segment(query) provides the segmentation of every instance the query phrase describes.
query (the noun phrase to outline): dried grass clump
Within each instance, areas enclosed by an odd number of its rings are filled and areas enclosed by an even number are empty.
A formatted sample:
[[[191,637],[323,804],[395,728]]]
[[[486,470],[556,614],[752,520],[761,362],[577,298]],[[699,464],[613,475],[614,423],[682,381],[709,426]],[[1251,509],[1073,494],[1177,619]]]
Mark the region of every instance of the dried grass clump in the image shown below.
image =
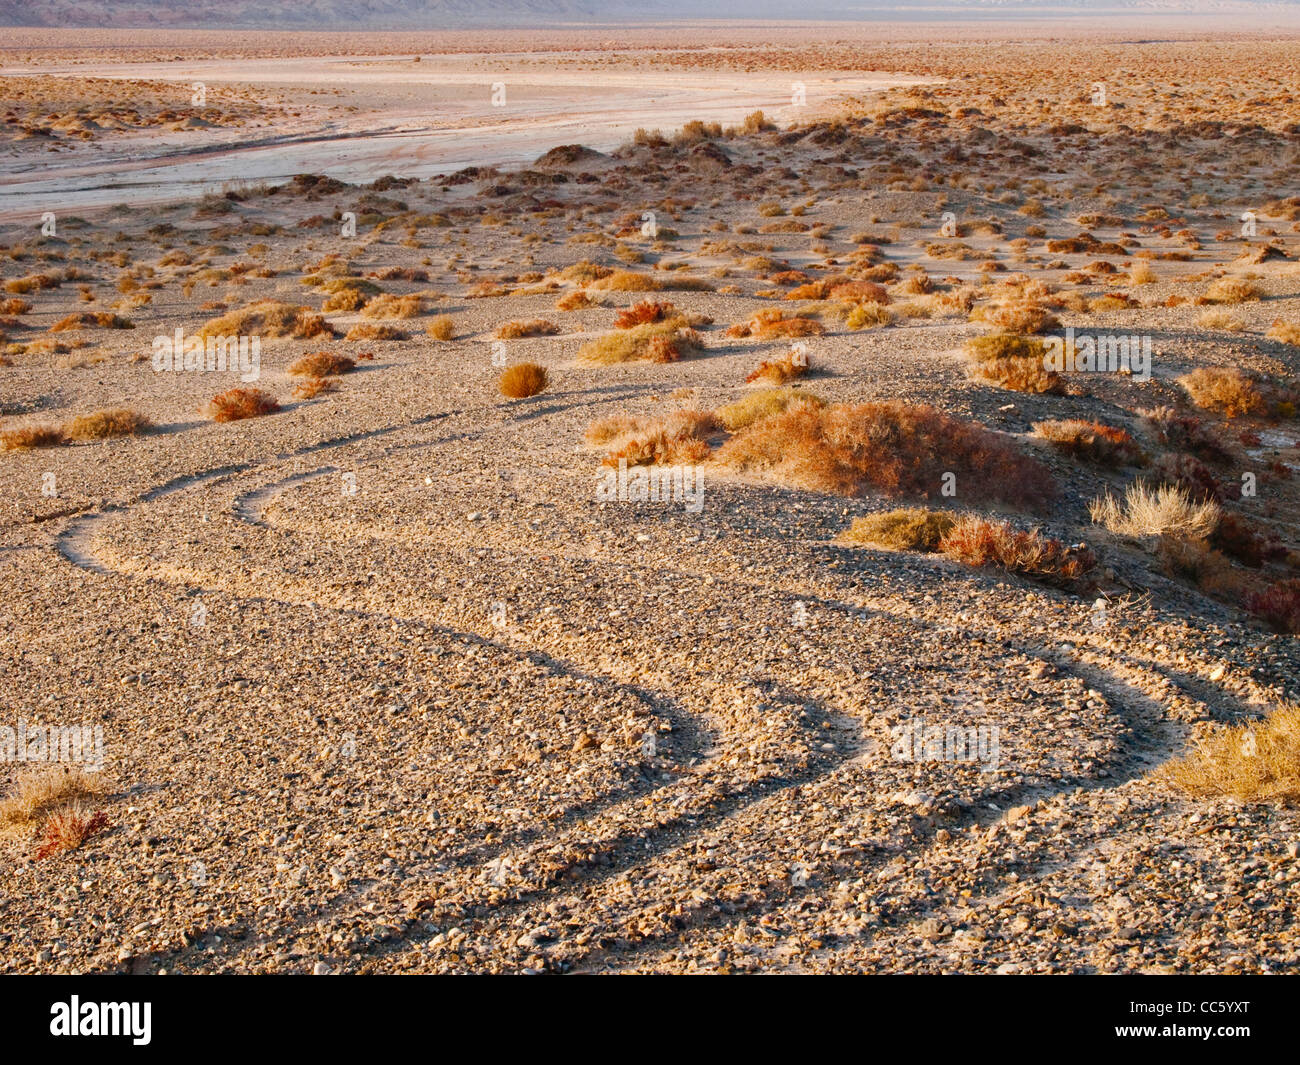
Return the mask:
[[[895,314],[879,303],[868,302],[857,305],[851,309],[845,318],[845,325],[851,330],[859,330],[890,325],[895,319]]]
[[[825,403],[820,397],[804,391],[791,388],[772,388],[752,393],[737,401],[719,408],[715,413],[716,418],[728,432],[734,433],[764,418],[781,413],[794,403],[805,403],[821,407]]]
[[[290,337],[309,339],[321,336],[335,336],[335,331],[322,316],[304,306],[297,306],[274,300],[260,300],[213,320],[202,326],[197,335],[201,337],[235,336]]]
[[[211,399],[208,408],[208,414],[213,420],[223,423],[271,414],[280,410],[280,405],[274,397],[262,390],[246,388],[234,388],[218,394]]]
[[[809,318],[799,317],[786,318],[779,309],[762,309],[746,322],[736,324],[728,328],[725,335],[731,338],[746,338],[767,339],[779,337],[791,338],[825,334],[825,328],[821,323]]]
[[[1230,277],[1222,277],[1212,283],[1202,298],[1204,302],[1223,304],[1236,304],[1259,300],[1263,294],[1259,286],[1248,280]]]
[[[137,435],[153,427],[149,419],[127,408],[102,409],[91,414],[74,417],[64,426],[64,432],[68,439],[76,441],[85,441]]]
[[[974,567],[994,566],[1025,577],[1053,585],[1066,586],[1074,584],[1095,565],[1095,559],[1085,546],[1070,547],[1034,531],[1017,530],[1007,522],[991,521],[971,515],[962,515],[939,543],[939,551],[948,557]]]
[[[889,495],[929,495],[940,489],[944,473],[955,473],[963,500],[990,498],[1013,504],[1037,504],[1054,497],[1057,489],[1044,466],[1020,453],[1011,442],[974,423],[963,422],[930,408],[895,401],[850,405],[817,406],[794,404],[781,413],[755,422],[725,443],[717,457],[737,469],[765,471],[801,486],[855,496],[871,488]]]
[[[624,460],[629,466],[665,464],[695,464],[703,461],[710,456],[709,437],[717,431],[719,425],[711,412],[697,410],[679,410],[661,418],[644,418],[619,415],[593,423],[586,432],[587,442],[599,445],[609,444],[611,449],[603,461],[604,465],[615,466]]]
[[[1266,335],[1267,339],[1293,345],[1300,345],[1300,323],[1291,323],[1278,319],[1272,323]]]
[[[608,365],[642,359],[657,362],[669,362],[691,355],[702,349],[702,341],[699,334],[691,328],[684,317],[676,317],[660,322],[654,322],[616,331],[588,342],[579,349],[577,358],[597,364]]]
[[[1059,375],[1044,367],[1046,347],[1039,339],[1011,334],[1000,334],[973,338],[967,342],[967,354],[971,364],[970,373],[972,378],[1011,390],[1036,394],[1061,392],[1065,386]]]
[[[81,807],[53,811],[49,814],[41,830],[41,841],[34,858],[39,861],[81,846],[86,840],[110,827],[107,816],[103,811],[92,813]]]
[[[12,794],[0,802],[0,826],[8,829],[29,830],[53,811],[102,796],[107,788],[102,777],[75,766],[60,766],[56,765],[30,771],[20,776],[14,785]]]
[[[1080,420],[1049,420],[1033,424],[1034,432],[1059,450],[1073,457],[1104,466],[1115,467],[1144,464],[1145,457],[1136,440],[1126,430],[1099,423]]]
[[[1154,283],[1159,279],[1149,263],[1144,260],[1136,260],[1129,268],[1129,284],[1136,286]]]
[[[837,540],[846,543],[867,543],[896,550],[931,552],[938,550],[940,542],[952,530],[956,519],[951,513],[920,508],[902,508],[855,518],[850,528],[842,533]]]
[[[1238,315],[1221,308],[1210,308],[1200,314],[1197,319],[1197,327],[1227,332],[1243,332],[1247,327],[1246,321]]]
[[[1153,489],[1138,481],[1127,489],[1122,503],[1108,492],[1092,501],[1089,510],[1092,521],[1120,535],[1140,537],[1174,534],[1193,539],[1204,539],[1214,532],[1220,520],[1221,510],[1215,501],[1196,502],[1184,486],[1163,485]]]
[[[1177,380],[1198,407],[1232,418],[1244,415],[1264,416],[1268,410],[1266,397],[1254,378],[1234,367],[1201,367]]]
[[[365,304],[361,311],[363,317],[374,319],[405,319],[415,317],[424,312],[424,300],[418,295],[396,296],[390,293],[382,293]]]
[[[426,323],[425,332],[432,339],[439,341],[449,341],[453,339],[454,333],[454,326],[453,319],[448,315],[440,315],[431,319]]]
[[[519,363],[505,369],[499,378],[498,386],[501,393],[510,398],[525,398],[540,394],[548,385],[548,373],[545,367],[532,363]]]
[[[1194,750],[1183,757],[1159,768],[1157,776],[1193,796],[1200,798],[1230,797],[1245,803],[1273,803],[1290,804],[1300,800],[1300,706],[1284,706],[1275,710],[1262,721],[1218,728],[1199,739]]]
[[[0,448],[7,451],[54,447],[63,445],[66,441],[63,429],[57,426],[48,426],[27,427],[0,432]]]
[[[777,359],[764,361],[746,377],[746,383],[765,382],[774,385],[780,385],[807,374],[810,369],[810,361],[805,351],[793,349]]]
[[[291,375],[321,378],[340,375],[350,372],[356,365],[355,359],[335,353],[323,351],[304,355],[289,366],[288,371]]]
[[[496,336],[498,340],[520,340],[525,337],[538,337],[553,336],[560,331],[560,327],[553,322],[549,322],[544,318],[531,318],[526,321],[504,322],[497,327]]]

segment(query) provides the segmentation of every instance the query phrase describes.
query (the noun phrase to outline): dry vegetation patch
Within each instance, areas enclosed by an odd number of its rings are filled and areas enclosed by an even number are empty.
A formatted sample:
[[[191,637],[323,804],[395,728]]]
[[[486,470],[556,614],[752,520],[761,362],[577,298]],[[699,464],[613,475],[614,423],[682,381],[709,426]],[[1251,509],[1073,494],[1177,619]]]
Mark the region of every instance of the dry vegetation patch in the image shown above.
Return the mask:
[[[1200,738],[1192,752],[1158,770],[1158,776],[1191,795],[1200,798],[1232,798],[1245,803],[1274,802],[1290,804],[1300,800],[1300,706],[1285,706],[1274,710],[1264,721],[1219,728]]]
[[[218,394],[211,399],[207,409],[209,416],[215,421],[224,423],[271,414],[280,410],[280,404],[272,395],[259,389],[241,388],[234,388]]]
[[[737,470],[768,471],[796,485],[854,496],[872,489],[891,495],[931,495],[939,491],[944,473],[954,473],[963,499],[994,499],[1013,504],[1039,504],[1055,496],[1056,488],[1048,472],[1040,463],[1020,453],[1010,441],[974,423],[961,421],[931,408],[894,401],[856,405],[817,406],[805,403],[792,405],[780,413],[754,422],[724,444],[717,457]]]
[[[520,363],[509,367],[500,375],[498,386],[501,393],[509,398],[525,398],[540,394],[548,385],[548,373],[546,368],[534,363]]]

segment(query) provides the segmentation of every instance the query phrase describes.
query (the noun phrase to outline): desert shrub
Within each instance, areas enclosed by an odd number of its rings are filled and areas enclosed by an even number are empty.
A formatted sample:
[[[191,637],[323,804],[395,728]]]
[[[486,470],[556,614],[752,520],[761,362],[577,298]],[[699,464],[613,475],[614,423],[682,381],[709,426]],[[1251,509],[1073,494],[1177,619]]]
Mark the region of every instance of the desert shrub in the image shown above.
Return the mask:
[[[1223,304],[1238,304],[1260,299],[1263,294],[1259,286],[1248,280],[1230,277],[1222,277],[1213,282],[1209,287],[1203,297],[1204,302]]]
[[[289,366],[288,371],[291,375],[321,378],[344,374],[352,370],[356,364],[355,359],[331,352],[322,351],[304,355]]]
[[[1273,322],[1266,334],[1267,339],[1294,345],[1300,345],[1300,324],[1287,322],[1280,319]]]
[[[76,848],[93,836],[108,829],[110,825],[106,814],[102,811],[93,813],[81,806],[51,811],[41,828],[39,845],[34,858],[39,861]]]
[[[677,317],[665,321],[649,323],[614,332],[585,343],[578,351],[578,359],[605,365],[642,359],[659,362],[672,361],[697,352],[702,346],[699,335],[688,326],[685,318]]]
[[[1232,798],[1245,803],[1275,802],[1289,804],[1300,800],[1300,707],[1286,706],[1277,709],[1262,721],[1217,728],[1198,739],[1194,749],[1183,757],[1160,767],[1158,776],[1196,798]],[[1295,603],[1300,608],[1300,591],[1298,587]]]
[[[64,427],[65,434],[70,440],[81,441],[138,435],[152,427],[150,420],[132,410],[124,408],[102,410],[73,418]]]
[[[321,312],[349,312],[358,310],[368,301],[364,293],[353,289],[348,289],[329,295],[322,303]]]
[[[985,304],[974,308],[970,315],[970,320],[993,325],[1006,332],[1017,334],[1037,334],[1056,327],[1060,321],[1049,311],[1031,300],[1013,299],[1002,302]]]
[[[956,519],[952,527],[941,539],[937,549],[947,557],[974,567],[994,566],[1025,577],[1059,586],[1071,586],[1095,565],[1095,560],[1087,548],[1066,546],[1057,540],[1044,537],[1037,531],[1018,530],[1006,522],[989,520],[972,515],[962,515]]]
[[[66,316],[50,326],[49,332],[59,332],[89,328],[130,329],[136,328],[133,323],[115,314],[104,312],[77,312]]]
[[[1221,510],[1214,501],[1197,502],[1182,486],[1163,485],[1153,489],[1138,481],[1127,489],[1122,503],[1108,492],[1092,501],[1089,510],[1092,521],[1120,535],[1138,537],[1176,534],[1192,539],[1204,539],[1213,533],[1219,522]]]
[[[1165,406],[1139,411],[1145,427],[1155,436],[1158,442],[1175,450],[1191,453],[1209,462],[1223,462],[1231,459],[1232,455],[1215,433],[1197,417],[1178,413],[1174,408]]]
[[[1196,501],[1215,500],[1222,502],[1239,496],[1239,486],[1232,482],[1222,483],[1211,469],[1192,454],[1171,452],[1159,456],[1153,465],[1153,472],[1160,483],[1182,487]]]
[[[852,308],[845,318],[845,324],[849,329],[858,330],[888,325],[894,321],[894,315],[889,309],[878,303],[869,302],[860,304]]]
[[[584,291],[580,290],[575,290],[565,294],[558,299],[555,305],[557,310],[566,311],[573,311],[598,305],[597,301]]]
[[[715,413],[717,420],[730,432],[736,432],[761,419],[782,412],[793,403],[807,403],[820,406],[825,402],[819,397],[807,392],[790,388],[772,388],[752,393],[737,401],[719,408]]]
[[[230,422],[270,414],[279,410],[280,406],[274,397],[262,390],[246,388],[234,388],[218,394],[211,399],[208,409],[209,416],[218,422]]]
[[[1209,308],[1198,316],[1197,325],[1202,328],[1231,332],[1240,332],[1246,329],[1247,325],[1246,321],[1241,317],[1221,308]]]
[[[77,767],[52,766],[29,771],[17,778],[9,795],[0,801],[0,827],[18,829],[31,829],[58,809],[74,807],[103,795],[106,789],[103,777]]]
[[[821,335],[825,333],[825,327],[815,320],[801,317],[786,318],[779,309],[766,309],[758,312],[746,322],[737,324],[728,328],[725,335],[732,338],[752,337],[758,339],[768,339],[778,337],[787,337],[792,338],[813,335]]]
[[[1131,264],[1129,271],[1129,280],[1132,285],[1142,285],[1154,283],[1159,279],[1150,264],[1142,260],[1138,260]]]
[[[407,334],[395,326],[386,324],[379,325],[369,322],[363,322],[355,325],[347,333],[344,339],[351,342],[368,340],[379,341],[397,341],[406,339]]]
[[[538,394],[546,388],[548,381],[548,373],[545,367],[532,363],[518,363],[505,369],[499,378],[498,385],[501,394],[511,398],[527,398]]]
[[[671,302],[661,302],[645,299],[617,313],[613,326],[618,329],[627,329],[639,325],[660,321],[679,316]]]
[[[853,496],[871,488],[889,495],[927,495],[939,490],[943,473],[955,473],[965,499],[990,498],[1010,503],[1039,503],[1053,497],[1056,488],[1044,466],[1020,453],[1011,442],[981,426],[956,419],[930,408],[898,402],[877,402],[857,406],[794,404],[779,414],[756,421],[726,442],[717,457],[738,470],[767,471],[798,485]]]
[[[274,300],[261,300],[204,324],[198,332],[199,337],[247,336],[312,338],[335,335],[335,331],[320,315],[306,307],[292,305]]]
[[[1259,568],[1267,561],[1286,556],[1286,549],[1273,537],[1262,532],[1248,519],[1229,511],[1225,511],[1216,530],[1209,540],[1211,544],[1226,555],[1251,568]]]
[[[864,304],[872,303],[882,305],[890,303],[888,292],[883,285],[868,280],[848,280],[828,284],[826,295],[832,299]]]
[[[425,330],[427,335],[431,338],[438,341],[450,341],[454,335],[454,324],[452,318],[448,315],[439,315],[429,320],[426,324]]]
[[[1269,408],[1264,394],[1255,378],[1234,367],[1201,367],[1177,380],[1198,407],[1232,418],[1244,415],[1264,416]]]
[[[746,377],[746,383],[765,382],[775,385],[782,385],[789,381],[807,374],[810,368],[810,362],[805,352],[793,349],[777,359],[764,361]]]
[[[555,276],[560,279],[585,284],[610,276],[614,272],[611,268],[586,260],[582,260],[558,271]]]
[[[8,430],[0,432],[0,450],[26,450],[59,446],[67,442],[63,430],[59,426],[34,426]]]
[[[363,317],[375,319],[403,319],[415,317],[422,313],[424,309],[423,299],[416,295],[396,296],[390,293],[381,293],[366,304],[361,311]]]
[[[0,314],[9,315],[21,315],[26,313],[31,310],[32,304],[24,299],[16,298],[0,299]]]
[[[1033,424],[1033,431],[1057,449],[1073,457],[1100,465],[1114,467],[1143,464],[1144,456],[1136,440],[1124,429],[1082,420],[1049,420]]]
[[[1248,611],[1264,620],[1277,631],[1293,634],[1300,633],[1300,579],[1291,578],[1277,582],[1260,592],[1248,597],[1245,604]]]
[[[616,270],[609,274],[589,284],[588,288],[593,291],[659,291],[663,290],[710,291],[714,286],[706,280],[680,275],[676,272],[668,274],[662,278],[656,278],[646,274],[625,270]]]
[[[497,328],[495,335],[498,339],[514,339],[559,334],[560,327],[544,319],[536,318],[529,320],[520,320],[504,323]]]
[[[839,541],[849,543],[868,543],[898,550],[929,552],[937,551],[941,540],[952,530],[956,519],[951,513],[920,508],[901,508],[855,518],[850,528],[840,535]]]
[[[966,345],[972,378],[1012,390],[1037,394],[1057,392],[1063,390],[1063,382],[1057,374],[1044,368],[1045,345],[1039,339],[1011,334],[1002,334],[972,338]]]
[[[1227,556],[1213,547],[1205,540],[1168,532],[1160,537],[1157,544],[1157,554],[1167,574],[1190,582],[1211,595],[1236,599],[1242,595],[1246,587],[1244,577],[1233,568]]]
[[[586,438],[592,444],[609,444],[611,449],[603,461],[605,465],[616,466],[623,460],[630,466],[664,464],[694,464],[708,458],[710,453],[709,438],[718,428],[716,420],[710,412],[695,410],[680,410],[661,418],[640,418],[620,415],[594,423],[587,429]]]

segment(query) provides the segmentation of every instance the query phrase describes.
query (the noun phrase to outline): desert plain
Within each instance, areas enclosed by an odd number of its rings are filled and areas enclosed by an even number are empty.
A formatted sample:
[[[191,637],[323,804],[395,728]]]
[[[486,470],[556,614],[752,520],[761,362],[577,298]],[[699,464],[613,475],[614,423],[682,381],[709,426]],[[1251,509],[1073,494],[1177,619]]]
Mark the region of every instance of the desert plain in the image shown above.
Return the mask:
[[[724,27],[422,35],[14,34],[0,70],[0,672],[5,690],[0,851],[0,972],[51,973],[687,972],[1262,973],[1297,969],[1300,618],[1300,47],[1293,29],[1156,26]],[[86,727],[82,766],[45,757],[30,737]],[[1076,360],[1051,363],[1067,336]]]

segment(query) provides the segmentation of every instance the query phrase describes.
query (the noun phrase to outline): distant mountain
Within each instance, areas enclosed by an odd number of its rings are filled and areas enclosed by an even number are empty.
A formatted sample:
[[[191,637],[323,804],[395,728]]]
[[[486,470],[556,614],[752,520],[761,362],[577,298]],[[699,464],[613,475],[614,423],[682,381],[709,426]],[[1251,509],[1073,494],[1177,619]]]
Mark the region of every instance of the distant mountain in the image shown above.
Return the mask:
[[[697,0],[209,0],[198,5],[191,0],[0,0],[0,26],[327,30],[364,29],[430,29],[474,27],[524,27],[533,25],[627,21],[650,22],[672,18],[857,19],[941,19],[1067,15],[1259,12],[1300,9],[1300,0],[812,0],[796,5],[787,0],[714,0],[706,6]]]

